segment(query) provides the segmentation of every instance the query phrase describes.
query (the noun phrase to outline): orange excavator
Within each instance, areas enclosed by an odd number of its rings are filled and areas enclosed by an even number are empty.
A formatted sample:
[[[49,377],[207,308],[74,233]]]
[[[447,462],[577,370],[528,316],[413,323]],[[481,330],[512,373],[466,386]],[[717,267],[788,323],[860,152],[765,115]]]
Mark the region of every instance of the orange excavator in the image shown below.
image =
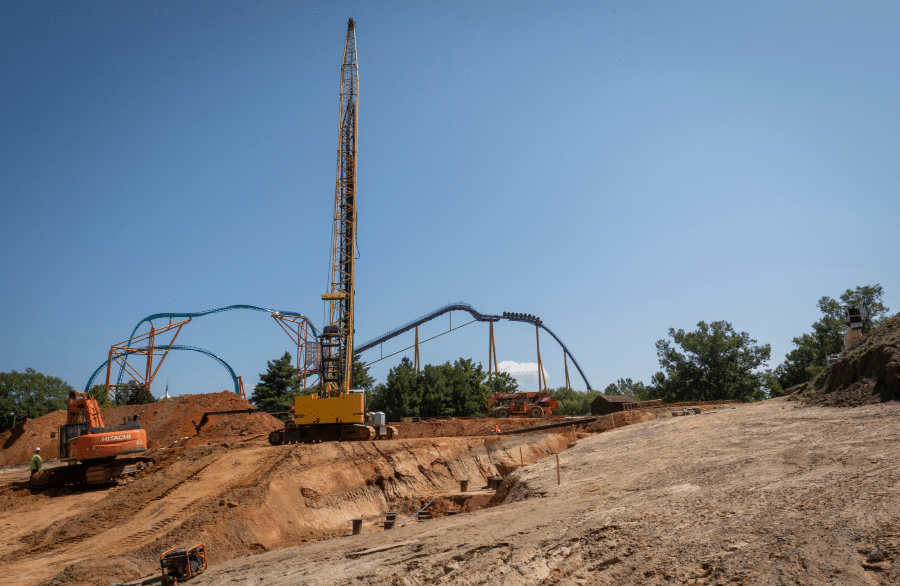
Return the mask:
[[[144,461],[140,458],[120,458],[119,456],[144,452],[147,448],[146,432],[137,420],[127,421],[121,425],[105,427],[97,401],[91,394],[70,391],[67,403],[67,423],[59,428],[59,461],[68,462],[68,466],[56,468],[42,473],[37,485],[76,484],[84,483],[98,485],[115,483],[126,467]]]

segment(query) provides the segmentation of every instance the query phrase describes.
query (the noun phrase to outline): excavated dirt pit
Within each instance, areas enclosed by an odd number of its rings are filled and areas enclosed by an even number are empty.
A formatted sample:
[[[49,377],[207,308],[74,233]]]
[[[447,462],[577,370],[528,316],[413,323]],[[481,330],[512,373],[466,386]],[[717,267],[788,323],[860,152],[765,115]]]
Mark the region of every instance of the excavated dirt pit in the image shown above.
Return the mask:
[[[483,490],[489,476],[499,476],[564,449],[572,442],[571,434],[532,434],[513,436],[449,438],[270,446],[262,442],[232,442],[179,448],[170,459],[145,472],[132,483],[112,489],[74,492],[62,488],[33,494],[23,482],[0,488],[1,563],[5,569],[0,584],[108,584],[154,573],[158,568],[158,553],[172,547],[204,542],[210,551],[210,563],[348,534],[353,518],[364,518],[364,531],[380,530],[385,511],[398,511],[400,521],[433,498],[431,512],[438,518],[450,510],[469,511],[488,506],[493,491]],[[472,490],[459,494],[459,479],[467,479]]]
[[[658,418],[666,412],[635,411],[604,417],[587,426],[582,424],[519,435],[492,435],[495,424],[502,431],[568,421],[564,418],[463,419],[397,424],[401,437],[389,441],[270,446],[265,437],[284,424],[265,414],[214,415],[198,435],[192,425],[207,411],[251,408],[245,400],[228,392],[205,395],[186,395],[159,403],[103,410],[102,416],[109,426],[136,417],[148,432],[148,455],[155,463],[118,487],[81,490],[60,487],[32,493],[28,485],[27,462],[36,444],[42,448],[47,468],[58,467],[56,439],[49,436],[66,420],[63,410],[23,422],[0,436],[0,563],[3,567],[0,584],[107,585],[157,573],[159,553],[172,547],[206,543],[212,565],[234,558],[342,536],[351,532],[351,519],[363,518],[363,533],[383,532],[384,512],[398,512],[396,532],[417,524],[413,515],[426,505],[433,518],[446,517],[450,512],[469,513],[499,504],[494,491],[486,489],[489,476],[505,477],[522,467],[564,450],[591,434]],[[458,481],[469,480],[469,490],[461,494]]]

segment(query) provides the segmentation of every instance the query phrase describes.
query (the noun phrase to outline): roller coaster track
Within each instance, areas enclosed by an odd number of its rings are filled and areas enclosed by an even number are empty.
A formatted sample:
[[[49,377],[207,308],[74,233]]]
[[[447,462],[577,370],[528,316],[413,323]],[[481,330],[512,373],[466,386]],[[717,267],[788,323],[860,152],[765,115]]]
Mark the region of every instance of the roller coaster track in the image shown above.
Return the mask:
[[[504,320],[530,323],[543,329],[555,339],[572,361],[585,383],[588,390],[592,388],[580,366],[575,358],[558,336],[543,324],[541,319],[533,315],[505,312],[501,315],[481,314],[470,304],[463,302],[453,302],[437,309],[415,320],[409,322],[355,348],[355,352],[360,353],[370,349],[380,344],[415,328],[444,314],[454,311],[464,311],[470,314],[477,321],[483,322]]]
[[[190,318],[195,318],[213,314],[239,310],[246,310],[266,312],[272,315],[279,315],[295,317],[306,317],[298,312],[276,310],[244,304],[237,304],[199,312],[170,312],[153,314],[140,320],[131,333],[129,339],[133,338],[143,323],[151,323],[155,319]],[[208,351],[186,346],[179,349],[189,349],[206,354],[220,361],[230,371],[235,383],[236,392],[240,393],[236,376],[229,365]],[[121,384],[125,371],[125,365],[121,364],[117,378],[117,384]],[[319,336],[318,330],[307,320],[315,338]],[[88,388],[98,372],[95,371],[90,380]]]
[[[176,345],[171,346],[167,345],[156,345],[153,349],[162,350],[185,350],[197,352],[204,354],[214,359],[226,368],[233,380],[236,394],[240,394],[240,385],[237,376],[229,364],[214,354],[204,349],[190,346]],[[85,388],[85,393],[89,393],[95,379],[102,369],[106,368],[110,360],[106,360],[93,372]],[[126,351],[125,354],[129,356],[133,352]]]
[[[243,304],[238,304],[210,310],[190,313],[182,312],[153,314],[142,319],[135,327],[132,332],[130,337],[133,338],[135,334],[142,324],[158,319],[167,318],[194,318],[208,315],[236,310],[248,310],[264,312],[275,315],[283,315],[297,317],[306,317],[300,313],[289,311],[282,311]],[[313,330],[314,335],[318,338],[319,332],[310,322],[310,326]]]

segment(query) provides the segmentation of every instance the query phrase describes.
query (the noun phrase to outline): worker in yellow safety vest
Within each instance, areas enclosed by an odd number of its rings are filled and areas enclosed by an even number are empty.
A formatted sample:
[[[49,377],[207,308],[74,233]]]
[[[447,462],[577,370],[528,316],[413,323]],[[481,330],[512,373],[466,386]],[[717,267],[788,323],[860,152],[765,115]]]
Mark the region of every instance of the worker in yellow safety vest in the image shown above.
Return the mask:
[[[40,456],[40,447],[36,447],[33,456],[30,462],[31,480],[36,474],[42,470],[42,460]]]

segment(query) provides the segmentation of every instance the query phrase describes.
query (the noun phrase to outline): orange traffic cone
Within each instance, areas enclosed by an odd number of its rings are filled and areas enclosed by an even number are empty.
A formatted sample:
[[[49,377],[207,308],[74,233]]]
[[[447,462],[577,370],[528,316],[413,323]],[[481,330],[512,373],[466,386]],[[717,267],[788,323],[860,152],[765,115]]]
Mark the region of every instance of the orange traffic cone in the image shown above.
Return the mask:
[[[495,424],[493,431],[494,434],[498,434],[500,433],[499,424]]]

